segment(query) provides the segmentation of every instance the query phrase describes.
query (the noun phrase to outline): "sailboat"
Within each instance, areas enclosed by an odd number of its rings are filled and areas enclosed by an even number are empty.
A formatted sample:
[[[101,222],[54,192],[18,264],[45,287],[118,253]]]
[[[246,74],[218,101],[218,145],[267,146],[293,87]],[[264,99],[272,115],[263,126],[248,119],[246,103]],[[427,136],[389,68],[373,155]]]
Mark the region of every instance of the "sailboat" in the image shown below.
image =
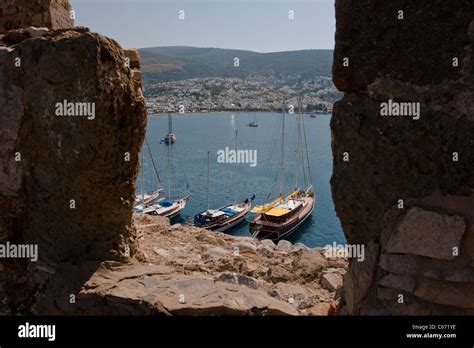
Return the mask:
[[[217,209],[210,209],[209,201],[210,193],[210,175],[211,171],[210,162],[210,153],[208,150],[208,180],[207,203],[207,210],[195,215],[194,218],[194,225],[203,228],[214,231],[224,232],[244,221],[251,208],[251,201],[256,197],[248,198],[238,203],[236,199],[237,195],[237,162],[236,165],[234,184],[234,203],[222,207]],[[237,130],[236,132],[236,151],[237,149]]]
[[[311,182],[311,170],[307,148],[306,133],[304,125],[304,120],[300,111],[298,117],[298,129],[297,162],[302,161],[295,165],[296,176],[295,190],[287,195],[284,194],[285,182],[285,109],[283,106],[282,119],[282,134],[281,149],[280,172],[280,192],[277,198],[268,204],[257,206],[251,212],[255,214],[249,224],[249,228],[251,233],[254,238],[263,239],[269,239],[275,241],[289,237],[293,233],[310,217],[314,209],[315,203],[315,195],[312,183],[307,186],[307,178]],[[300,188],[298,184],[298,170],[301,163],[304,179],[306,188]],[[304,167],[306,162],[307,168]]]
[[[141,152],[141,161],[142,165],[141,178],[141,194],[135,196],[134,209],[135,213],[141,211],[147,206],[151,204],[158,198],[160,194],[163,190],[161,187],[161,180],[159,175],[155,167],[155,174],[160,187],[158,187],[154,190],[149,192],[144,193],[144,169],[143,171],[144,165],[144,148]],[[145,144],[149,154],[151,156],[151,151],[149,147],[147,140],[145,136]]]
[[[158,189],[148,194],[144,194],[144,171],[142,168],[142,181],[141,186],[142,194],[136,198],[136,202],[140,200],[142,201],[140,203],[135,205],[134,210],[136,213],[140,213],[152,215],[157,215],[169,218],[171,219],[177,216],[185,207],[189,198],[192,196],[192,192],[174,199],[171,195],[171,148],[169,149],[168,166],[168,195],[163,197],[160,193],[164,191],[162,187],[162,183],[149,146],[147,139],[145,138],[148,151],[151,159],[155,174],[160,185]],[[143,153],[142,153],[142,166],[144,162]],[[189,186],[187,183],[187,187],[189,190]]]
[[[253,117],[254,115],[253,121],[252,121],[246,126],[251,127],[258,127],[258,124],[256,120],[256,114],[254,111]]]
[[[177,134],[173,133],[172,126],[172,117],[170,112],[168,115],[168,121],[169,129],[168,133],[162,141],[163,142],[169,145],[170,144],[174,143],[176,140],[176,135]]]

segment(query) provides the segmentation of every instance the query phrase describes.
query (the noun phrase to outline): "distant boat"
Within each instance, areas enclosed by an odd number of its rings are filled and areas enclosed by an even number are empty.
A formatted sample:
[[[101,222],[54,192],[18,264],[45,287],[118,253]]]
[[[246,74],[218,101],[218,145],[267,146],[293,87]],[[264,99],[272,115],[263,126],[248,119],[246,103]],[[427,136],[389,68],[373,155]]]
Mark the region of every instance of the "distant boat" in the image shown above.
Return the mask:
[[[141,187],[142,193],[135,200],[134,212],[152,215],[157,215],[169,218],[173,218],[179,214],[185,207],[189,198],[193,195],[190,193],[180,197],[172,198],[171,193],[171,150],[170,148],[168,167],[168,195],[164,197],[160,195],[164,191],[160,177],[151,152],[147,139],[145,137],[146,144],[153,166],[154,171],[160,187],[151,193],[145,194],[144,191],[144,168],[142,167],[142,174]],[[143,149],[142,151],[142,166],[144,162]],[[189,186],[187,183],[187,187],[189,190]]]
[[[304,125],[304,120],[300,111],[298,121],[298,143],[295,169],[296,187],[293,192],[285,197],[284,193],[285,179],[285,157],[284,153],[285,145],[285,109],[283,106],[282,121],[282,131],[280,173],[280,193],[276,199],[270,203],[254,207],[252,212],[256,214],[249,224],[249,228],[251,233],[254,238],[263,239],[269,239],[276,241],[289,237],[293,233],[304,223],[314,210],[315,200],[315,195],[312,183],[304,189],[299,188],[298,181],[298,168],[301,163],[301,165],[305,180],[305,187],[307,178],[311,181],[311,170],[307,148],[306,133]],[[307,173],[305,170],[305,161],[307,165]]]
[[[310,118],[311,116],[311,118],[315,118],[318,116],[315,114],[311,114]]]
[[[171,144],[175,142],[176,140],[176,135],[173,133],[168,133],[163,140],[163,142],[167,144]]]
[[[254,117],[253,121],[252,121],[246,126],[251,127],[258,127],[258,124],[256,118],[256,114],[255,111],[253,115]]]
[[[207,201],[208,209],[194,216],[194,225],[198,227],[204,228],[209,230],[223,232],[228,230],[244,221],[251,208],[251,202],[255,197],[245,199],[239,203],[236,202],[237,188],[237,162],[236,166],[234,187],[235,191],[235,199],[233,204],[229,204],[217,209],[209,209],[210,185],[210,152],[208,152],[208,186]],[[236,133],[236,151],[237,149],[237,131]]]
[[[176,140],[176,135],[177,134],[173,133],[172,126],[172,117],[170,113],[168,115],[169,131],[168,133],[162,141],[163,142],[169,145],[175,142]]]

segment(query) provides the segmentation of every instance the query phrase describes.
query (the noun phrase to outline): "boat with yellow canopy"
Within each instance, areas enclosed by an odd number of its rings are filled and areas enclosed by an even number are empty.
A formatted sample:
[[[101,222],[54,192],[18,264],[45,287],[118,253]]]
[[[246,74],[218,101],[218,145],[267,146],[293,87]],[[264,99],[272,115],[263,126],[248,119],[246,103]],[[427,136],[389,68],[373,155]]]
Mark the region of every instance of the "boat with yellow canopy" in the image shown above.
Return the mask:
[[[285,162],[284,149],[285,109],[283,106],[282,121],[282,142],[280,168],[280,193],[276,199],[269,203],[254,207],[252,211],[255,215],[248,225],[253,237],[260,239],[269,239],[275,241],[286,238],[296,231],[311,215],[314,209],[315,203],[315,194],[311,183],[304,189],[298,188],[298,166],[295,166],[296,171],[296,189],[286,196],[283,194],[285,185]],[[305,180],[305,187],[308,177],[311,182],[311,170],[307,148],[306,134],[304,126],[304,120],[301,114],[301,106],[298,122],[298,133],[297,160],[301,160],[302,168]]]

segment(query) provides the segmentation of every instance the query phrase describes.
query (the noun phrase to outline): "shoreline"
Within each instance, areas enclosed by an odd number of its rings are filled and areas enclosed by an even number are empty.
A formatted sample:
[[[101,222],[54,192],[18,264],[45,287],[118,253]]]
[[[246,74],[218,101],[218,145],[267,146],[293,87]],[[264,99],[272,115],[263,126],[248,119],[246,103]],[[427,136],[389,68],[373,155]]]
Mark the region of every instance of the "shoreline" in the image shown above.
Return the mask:
[[[153,113],[151,114],[147,113],[147,116],[157,117],[161,117],[170,115],[181,116],[204,115],[208,114],[229,113],[233,113],[237,114],[242,113],[261,113],[259,114],[265,113],[269,114],[272,113],[280,115],[282,111],[230,111],[226,110],[224,111],[215,111],[197,112],[185,113],[183,114],[178,112],[162,113]],[[309,115],[324,116],[328,116],[332,115],[332,112],[326,112],[322,113],[302,113],[302,115],[306,115],[311,116]],[[299,115],[295,111],[294,115]]]

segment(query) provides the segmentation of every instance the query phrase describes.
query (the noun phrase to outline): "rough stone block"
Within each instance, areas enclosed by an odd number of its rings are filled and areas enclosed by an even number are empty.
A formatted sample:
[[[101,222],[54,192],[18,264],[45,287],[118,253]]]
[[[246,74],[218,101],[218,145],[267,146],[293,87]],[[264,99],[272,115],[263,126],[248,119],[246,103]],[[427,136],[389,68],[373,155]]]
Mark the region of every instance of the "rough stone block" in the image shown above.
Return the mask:
[[[451,216],[417,208],[411,208],[399,224],[396,230],[390,237],[389,241],[385,247],[385,251],[392,253],[399,253],[419,255],[440,259],[449,260],[456,258],[459,253],[463,235],[466,229],[466,224],[463,218],[458,216]],[[453,253],[453,248],[457,248],[458,253]]]
[[[394,254],[381,254],[379,261],[379,267],[386,271],[397,274],[408,274],[412,275],[416,274],[417,269],[416,256],[412,255]]]
[[[411,293],[414,291],[415,285],[415,281],[414,277],[407,275],[388,274],[383,277],[377,282],[378,285],[394,289],[399,290],[405,291]]]
[[[337,0],[336,5],[336,45],[333,68],[334,82],[339,89],[346,92],[363,90],[379,76],[392,78],[419,85],[442,82],[448,79],[457,79],[461,77],[461,69],[452,67],[452,57],[458,57],[461,63],[466,55],[465,44],[469,42],[468,31],[474,11],[474,3],[470,0],[460,0],[455,4],[441,0],[423,0],[408,2],[383,2],[371,0]],[[342,66],[344,57],[349,58],[349,67]],[[401,20],[399,11],[403,11]]]
[[[71,15],[72,9],[68,0],[14,0],[10,1],[0,0],[0,9],[3,8],[2,15],[4,21],[0,23],[0,33],[4,33],[9,30],[25,28],[31,26],[45,27],[54,29],[67,28],[71,28],[75,25]]]
[[[427,301],[443,305],[446,305],[466,309],[474,309],[474,284],[446,282],[427,278],[422,278],[417,280],[417,283],[414,295]]]
[[[343,280],[343,279],[342,275],[335,273],[326,273],[328,274],[323,274],[321,278],[321,286],[326,289],[332,292],[337,290],[338,288],[342,286]]]

